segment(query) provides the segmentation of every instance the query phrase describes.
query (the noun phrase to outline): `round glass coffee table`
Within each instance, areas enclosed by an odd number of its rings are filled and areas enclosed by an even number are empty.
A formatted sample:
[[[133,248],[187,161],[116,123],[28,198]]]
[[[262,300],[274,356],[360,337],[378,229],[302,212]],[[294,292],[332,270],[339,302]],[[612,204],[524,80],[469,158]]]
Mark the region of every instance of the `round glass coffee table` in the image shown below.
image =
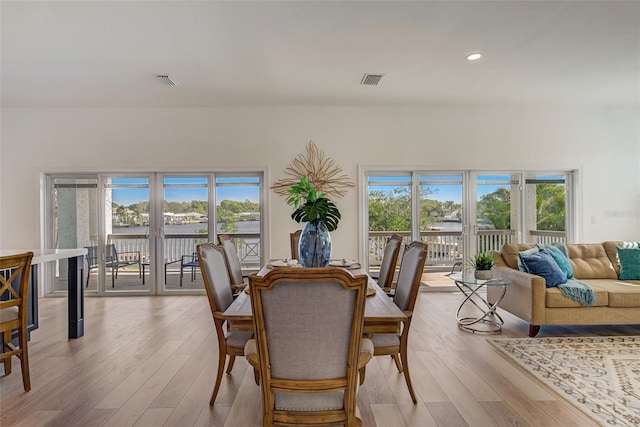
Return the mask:
[[[507,287],[511,282],[507,279],[497,278],[493,278],[489,280],[476,280],[472,272],[468,273],[454,273],[449,275],[456,285],[465,296],[456,313],[456,319],[460,328],[473,333],[496,333],[500,332],[504,321],[496,311],[496,309],[506,293]],[[479,292],[489,286],[497,286],[502,287],[502,291],[496,301],[492,304]],[[471,304],[473,304],[479,311],[478,317],[460,315],[463,308]]]

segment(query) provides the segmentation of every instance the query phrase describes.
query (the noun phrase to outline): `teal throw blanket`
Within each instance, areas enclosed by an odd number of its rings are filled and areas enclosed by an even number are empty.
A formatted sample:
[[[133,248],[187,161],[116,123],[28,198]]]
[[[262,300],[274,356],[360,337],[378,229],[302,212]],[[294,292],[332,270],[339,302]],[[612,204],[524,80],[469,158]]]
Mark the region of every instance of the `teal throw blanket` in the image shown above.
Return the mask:
[[[595,294],[592,288],[589,284],[574,279],[570,279],[565,283],[557,285],[562,294],[566,297],[578,302],[584,306],[595,305]]]
[[[595,305],[595,294],[592,288],[589,284],[579,281],[573,278],[573,271],[569,261],[565,245],[561,243],[554,244],[538,244],[539,249],[547,249],[559,266],[561,270],[567,274],[567,282],[557,285],[562,294],[566,297],[578,302],[584,306]]]

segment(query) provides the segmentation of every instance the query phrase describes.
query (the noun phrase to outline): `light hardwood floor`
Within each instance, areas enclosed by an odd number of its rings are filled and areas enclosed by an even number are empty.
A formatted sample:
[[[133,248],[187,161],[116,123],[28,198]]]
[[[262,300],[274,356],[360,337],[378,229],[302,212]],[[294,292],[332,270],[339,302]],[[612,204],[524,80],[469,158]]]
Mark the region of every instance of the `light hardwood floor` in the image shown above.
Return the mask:
[[[120,297],[86,299],[86,335],[79,340],[66,340],[66,298],[40,299],[40,328],[31,335],[30,356],[32,391],[23,392],[18,359],[14,359],[13,374],[0,377],[0,422],[1,426],[197,426],[211,425],[244,427],[261,425],[260,393],[245,359],[238,359],[231,375],[225,375],[215,407],[208,405],[215,377],[217,354],[215,332],[206,296]],[[391,357],[375,357],[368,366],[366,380],[358,395],[358,412],[365,426],[592,426],[596,423],[500,354],[486,340],[487,336],[467,333],[457,328],[454,317],[462,295],[455,293],[420,292],[410,335],[410,369],[419,404],[412,404],[402,376],[396,370]],[[540,336],[640,334],[640,327],[543,327]],[[528,324],[506,313],[502,336],[526,337]]]

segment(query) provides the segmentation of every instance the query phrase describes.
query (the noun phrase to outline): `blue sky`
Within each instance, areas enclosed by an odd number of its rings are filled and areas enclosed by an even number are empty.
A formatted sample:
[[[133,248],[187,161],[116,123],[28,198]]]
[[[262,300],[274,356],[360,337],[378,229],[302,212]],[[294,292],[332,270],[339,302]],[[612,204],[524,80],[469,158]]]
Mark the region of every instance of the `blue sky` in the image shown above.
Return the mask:
[[[165,177],[165,183],[164,196],[167,201],[178,201],[207,200],[207,177]],[[217,200],[232,200],[243,201],[248,199],[253,202],[259,202],[259,187],[255,185],[260,181],[258,177],[216,177]],[[457,203],[461,203],[462,188],[461,175],[452,174],[450,175],[426,175],[422,177],[434,191],[428,198],[441,201],[453,201]],[[113,188],[113,201],[118,204],[127,206],[136,203],[149,200],[149,188],[128,187],[130,188]],[[399,186],[410,186],[411,178],[408,174],[395,176],[372,176],[368,177],[370,190],[392,193],[394,186],[388,185],[375,185],[375,183],[393,183]],[[509,180],[509,175],[480,175],[477,179],[488,183],[476,185],[477,199],[506,185]],[[112,184],[125,186],[140,185],[148,186],[148,178],[112,178]],[[553,178],[540,176],[536,178]],[[498,182],[504,182],[501,186]]]
[[[432,189],[433,193],[428,196],[429,199],[441,201],[453,201],[457,203],[461,203],[462,193],[462,176],[457,174],[450,175],[425,175],[420,177],[421,182],[424,178],[425,185]],[[510,176],[506,175],[485,175],[478,176],[478,180],[487,181],[492,183],[478,185],[476,189],[478,198],[493,192],[498,188],[505,185],[494,184],[497,181],[503,181],[508,182]],[[396,183],[400,186],[410,186],[411,178],[409,175],[401,175],[397,176],[369,176],[369,184],[379,182]],[[392,194],[394,186],[382,186],[370,185],[369,189],[375,191],[382,191],[388,194]]]
[[[206,177],[186,177],[174,178],[166,177],[165,182],[164,197],[166,201],[179,202],[198,200],[207,200]],[[259,187],[255,186],[258,181],[257,177],[235,178],[222,177],[217,179],[217,200],[233,200],[242,201],[249,200],[255,202],[259,202]],[[119,188],[113,188],[112,195],[113,202],[126,206],[143,201],[149,201],[149,188],[125,187],[135,185],[143,185],[148,186],[148,178],[112,178],[112,185],[123,186]],[[174,184],[178,187],[169,187]]]

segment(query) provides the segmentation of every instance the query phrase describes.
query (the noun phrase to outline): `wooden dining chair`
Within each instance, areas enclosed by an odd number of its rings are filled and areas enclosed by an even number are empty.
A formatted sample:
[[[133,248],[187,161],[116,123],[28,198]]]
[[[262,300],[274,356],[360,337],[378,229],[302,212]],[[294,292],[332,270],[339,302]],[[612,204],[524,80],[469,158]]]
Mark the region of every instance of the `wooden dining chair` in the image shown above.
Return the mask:
[[[393,280],[402,243],[403,237],[397,234],[393,234],[386,242],[377,282],[380,287],[388,294],[392,294],[395,284]]]
[[[230,374],[234,364],[235,356],[244,356],[244,347],[253,334],[249,331],[227,331],[223,328],[225,321],[223,314],[233,301],[233,297],[226,267],[225,258],[222,248],[212,243],[205,243],[197,246],[197,254],[204,283],[216,330],[218,342],[218,366],[216,380],[210,401],[210,405],[214,404],[221,382],[227,354],[230,357],[226,373]]]
[[[296,259],[294,260],[300,261],[299,252],[299,242],[302,231],[301,229],[298,230],[292,233],[290,233],[290,243],[291,255],[291,259]]]
[[[27,312],[29,277],[33,251],[21,254],[0,257],[0,328],[3,343],[0,358],[3,362],[5,375],[11,374],[12,368],[12,357],[17,356],[20,360],[24,390],[28,392],[31,388],[28,357]],[[12,334],[14,330],[18,330],[18,348],[12,344]],[[14,287],[14,283],[19,285]]]
[[[410,378],[407,354],[408,338],[411,322],[427,254],[428,245],[422,242],[414,241],[404,249],[393,301],[405,314],[408,318],[401,324],[401,333],[375,333],[370,336],[374,346],[374,356],[389,355],[394,359],[398,372],[403,373],[413,404],[417,402]]]
[[[242,291],[247,284],[246,279],[249,275],[243,275],[242,268],[237,249],[232,239],[226,235],[219,235],[218,238],[220,244],[223,250],[225,257],[225,263],[228,273],[232,289],[234,294],[240,291]]]
[[[282,425],[306,425],[343,424],[347,426],[357,426],[362,424],[356,416],[356,403],[358,368],[371,359],[372,343],[362,336],[367,275],[352,276],[346,269],[329,267],[325,268],[287,268],[275,269],[263,276],[250,275],[249,282],[256,337],[248,342],[245,352],[250,363],[258,368],[262,396],[263,426]]]

